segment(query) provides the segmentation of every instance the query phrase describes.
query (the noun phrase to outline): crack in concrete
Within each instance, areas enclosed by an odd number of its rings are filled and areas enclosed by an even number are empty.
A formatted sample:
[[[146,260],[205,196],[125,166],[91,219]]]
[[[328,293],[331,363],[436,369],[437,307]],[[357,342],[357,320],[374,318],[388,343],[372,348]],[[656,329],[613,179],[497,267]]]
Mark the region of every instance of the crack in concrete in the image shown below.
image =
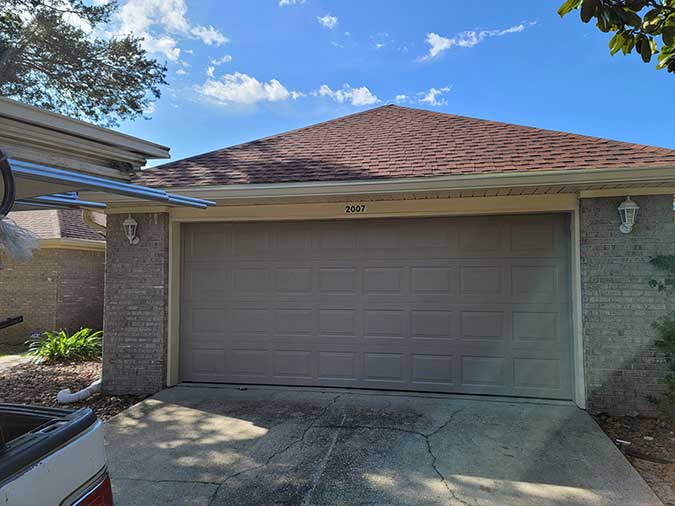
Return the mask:
[[[224,484],[233,479],[243,474],[261,469],[267,466],[272,460],[288,451],[294,446],[304,441],[307,434],[316,424],[342,396],[347,395],[346,393],[341,393],[334,396],[332,400],[328,402],[317,416],[316,415],[303,431],[300,437],[292,441],[282,449],[275,451],[268,457],[264,463],[235,473],[229,476],[219,483],[210,500],[207,506],[212,506],[213,505],[218,493]]]
[[[458,497],[454,489],[451,487],[446,478],[438,468],[437,463],[437,457],[434,452],[430,439],[437,434],[446,428],[464,408],[460,408],[451,413],[447,420],[432,432],[426,433],[410,429],[405,429],[397,427],[378,426],[366,425],[331,425],[315,426],[315,428],[347,429],[356,430],[381,430],[407,433],[418,436],[423,438],[426,444],[427,451],[431,458],[431,466],[434,471],[450,495],[452,501],[456,504],[463,506],[470,506],[468,502]],[[474,504],[479,505],[476,499]]]
[[[331,443],[319,466],[317,468],[312,478],[312,485],[303,498],[302,506],[309,506],[311,502],[312,497],[320,479],[328,463],[330,457],[335,447],[339,435],[339,431],[336,431],[334,435]],[[343,425],[346,418],[344,414],[340,425]]]
[[[165,479],[152,479],[142,478],[120,477],[110,477],[114,481],[129,481],[161,484],[162,483],[176,483],[191,484],[214,485],[218,485],[221,483],[219,482],[196,480]]]

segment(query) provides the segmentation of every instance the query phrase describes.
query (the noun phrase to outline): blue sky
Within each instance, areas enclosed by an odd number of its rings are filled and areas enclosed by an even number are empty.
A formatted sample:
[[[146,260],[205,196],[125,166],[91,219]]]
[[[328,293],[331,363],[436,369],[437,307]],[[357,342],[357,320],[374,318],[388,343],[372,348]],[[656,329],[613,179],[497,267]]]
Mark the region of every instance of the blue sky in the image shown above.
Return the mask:
[[[642,63],[637,55],[610,57],[607,47],[609,36],[581,23],[576,12],[561,20],[556,12],[559,1],[461,1],[304,0],[123,0],[113,30],[143,35],[154,57],[167,62],[169,84],[147,118],[124,123],[118,129],[171,147],[173,160],[251,140],[385,104],[394,103],[451,113],[674,148],[675,102],[661,98],[672,96],[675,76]]]

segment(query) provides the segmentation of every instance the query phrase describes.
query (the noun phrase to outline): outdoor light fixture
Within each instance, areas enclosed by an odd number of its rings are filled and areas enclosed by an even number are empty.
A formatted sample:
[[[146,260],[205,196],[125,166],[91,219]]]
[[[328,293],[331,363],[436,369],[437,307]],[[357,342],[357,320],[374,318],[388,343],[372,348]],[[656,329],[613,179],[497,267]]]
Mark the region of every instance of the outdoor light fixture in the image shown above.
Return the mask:
[[[631,232],[635,223],[638,212],[640,208],[629,196],[618,206],[618,210],[622,222],[620,226],[620,230],[622,233],[627,234]]]
[[[138,224],[136,220],[135,220],[129,215],[122,224],[122,226],[125,236],[130,244],[134,245],[139,243],[139,239],[136,235]]]

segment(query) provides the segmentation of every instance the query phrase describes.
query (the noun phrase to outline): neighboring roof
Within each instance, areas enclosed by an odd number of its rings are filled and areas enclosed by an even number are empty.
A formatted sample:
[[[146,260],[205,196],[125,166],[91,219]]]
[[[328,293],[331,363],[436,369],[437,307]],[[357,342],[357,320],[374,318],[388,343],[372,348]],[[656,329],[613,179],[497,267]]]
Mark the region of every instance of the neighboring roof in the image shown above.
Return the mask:
[[[23,211],[10,213],[8,217],[13,220],[19,225],[35,233],[42,239],[81,239],[97,241],[105,241],[104,236],[90,228],[84,221],[82,217],[82,210],[49,210]]]
[[[167,187],[360,180],[561,170],[625,168],[675,167],[675,150],[641,145],[423,110],[387,105],[285,133],[176,161],[136,173],[132,179],[133,183],[157,187]]]

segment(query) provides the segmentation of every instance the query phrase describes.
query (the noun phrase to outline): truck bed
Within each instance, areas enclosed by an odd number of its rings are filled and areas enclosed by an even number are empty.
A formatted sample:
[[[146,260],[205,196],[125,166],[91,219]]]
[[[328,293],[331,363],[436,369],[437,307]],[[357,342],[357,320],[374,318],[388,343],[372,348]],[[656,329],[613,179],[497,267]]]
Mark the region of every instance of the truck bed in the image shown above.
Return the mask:
[[[88,407],[76,411],[65,409],[47,408],[7,404],[0,404],[0,487],[8,480],[28,467],[61,447],[96,423],[97,419],[94,413]]]

